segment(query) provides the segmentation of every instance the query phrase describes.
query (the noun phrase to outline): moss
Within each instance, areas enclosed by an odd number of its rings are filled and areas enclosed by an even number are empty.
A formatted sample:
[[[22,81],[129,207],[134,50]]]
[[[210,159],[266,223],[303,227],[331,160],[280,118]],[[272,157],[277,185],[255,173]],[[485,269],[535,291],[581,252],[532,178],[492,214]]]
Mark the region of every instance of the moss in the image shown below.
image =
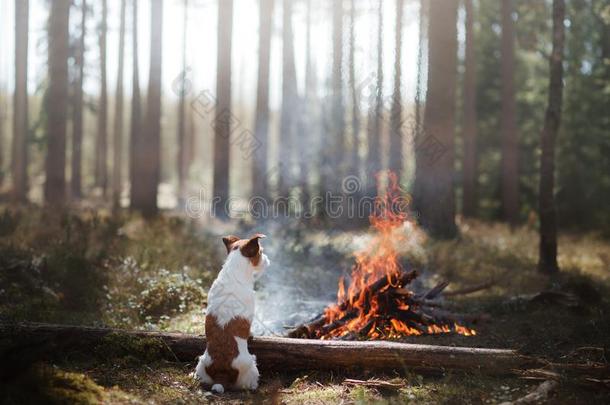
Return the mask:
[[[104,361],[119,361],[124,364],[131,364],[150,363],[155,362],[163,358],[172,358],[168,348],[160,338],[145,338],[135,337],[120,333],[112,333],[105,336],[99,344],[95,347],[94,351],[98,358]]]
[[[18,376],[4,387],[3,403],[10,404],[25,404],[30,403],[35,404],[98,404],[104,402],[104,389],[84,374],[63,371],[47,365],[37,365]]]

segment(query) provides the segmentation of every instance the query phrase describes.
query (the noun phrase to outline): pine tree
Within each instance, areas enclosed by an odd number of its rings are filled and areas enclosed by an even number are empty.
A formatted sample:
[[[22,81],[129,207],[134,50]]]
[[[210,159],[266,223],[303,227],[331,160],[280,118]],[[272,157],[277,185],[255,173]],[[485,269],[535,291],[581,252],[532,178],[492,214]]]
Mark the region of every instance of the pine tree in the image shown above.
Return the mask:
[[[476,216],[477,204],[476,192],[477,178],[477,154],[476,150],[477,136],[476,84],[476,60],[475,56],[474,19],[473,0],[464,0],[466,18],[465,21],[465,52],[463,92],[463,140],[464,146],[463,169],[463,216],[470,217]]]
[[[74,97],[72,107],[72,135],[71,178],[71,193],[73,198],[78,198],[82,197],[82,155],[83,133],[83,106],[84,100],[83,93],[85,44],[86,32],[87,6],[86,0],[82,0],[81,5],[81,30],[78,44],[75,55],[75,63],[77,71],[77,76],[74,85]]]
[[[27,201],[28,185],[28,176],[27,172],[28,164],[28,82],[28,52],[29,30],[29,0],[15,0],[15,81],[12,156],[12,199],[16,202],[23,202]]]
[[[68,68],[69,46],[69,15],[71,0],[56,0],[52,2],[49,23],[48,67],[49,71],[49,87],[45,106],[48,116],[46,132],[48,137],[45,166],[46,176],[44,187],[45,203],[52,205],[61,205],[65,203],[66,195],[66,180],[65,176],[66,154],[67,103],[58,100],[68,100]]]
[[[541,133],[540,143],[541,147],[539,201],[540,229],[539,261],[538,268],[541,273],[550,274],[559,272],[557,260],[557,218],[554,197],[555,153],[555,142],[560,125],[563,93],[563,65],[565,34],[564,20],[565,16],[565,0],[553,0],[553,48],[549,63],[550,71],[550,76],[548,98],[548,106],[546,111],[544,127]]]
[[[255,128],[255,138],[261,143],[253,156],[252,185],[252,195],[266,199],[269,199],[269,186],[267,177],[269,169],[268,162],[269,134],[269,122],[270,118],[269,109],[269,80],[271,37],[272,32],[274,0],[261,0],[260,5],[258,80],[257,89]]]

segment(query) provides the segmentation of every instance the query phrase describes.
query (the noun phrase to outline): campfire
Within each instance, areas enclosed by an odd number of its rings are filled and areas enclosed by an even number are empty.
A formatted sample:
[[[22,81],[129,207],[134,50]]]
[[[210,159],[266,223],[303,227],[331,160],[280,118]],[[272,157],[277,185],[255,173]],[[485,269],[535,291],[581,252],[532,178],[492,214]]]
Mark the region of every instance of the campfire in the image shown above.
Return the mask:
[[[437,285],[423,294],[415,294],[408,286],[419,275],[417,270],[404,268],[399,259],[398,246],[408,244],[406,230],[415,225],[408,211],[410,199],[400,189],[396,175],[388,172],[386,192],[376,199],[374,212],[369,218],[375,233],[372,241],[363,249],[355,253],[356,262],[352,269],[347,287],[345,278],[341,277],[338,284],[337,302],[327,307],[322,314],[310,323],[302,325],[290,333],[291,337],[352,340],[359,339],[396,339],[404,336],[453,333],[469,336],[477,334],[474,330],[460,324],[457,317],[441,308],[441,304],[437,299],[448,284],[444,282]]]

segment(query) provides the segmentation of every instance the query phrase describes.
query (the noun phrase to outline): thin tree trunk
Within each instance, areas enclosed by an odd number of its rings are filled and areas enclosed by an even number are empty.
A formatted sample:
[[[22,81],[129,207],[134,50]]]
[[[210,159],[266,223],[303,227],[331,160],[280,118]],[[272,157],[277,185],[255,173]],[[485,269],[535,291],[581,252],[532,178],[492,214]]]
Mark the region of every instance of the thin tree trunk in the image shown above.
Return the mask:
[[[83,132],[83,92],[84,70],[84,59],[86,31],[87,5],[86,0],[82,0],[81,7],[81,31],[78,46],[76,52],[75,63],[77,67],[77,78],[74,87],[73,116],[72,124],[73,128],[72,132],[73,134],[71,164],[71,193],[73,198],[82,198],[82,154]]]
[[[455,206],[453,186],[454,160],[454,143],[455,99],[457,64],[457,30],[456,26],[457,10],[457,0],[430,1],[430,16],[428,36],[429,44],[428,81],[423,131],[416,143],[416,180],[414,190],[414,205],[420,216],[420,222],[434,237],[451,238],[458,234],[455,222]]]
[[[513,0],[502,0],[502,14],[501,67],[502,95],[501,124],[502,148],[502,203],[504,219],[513,226],[517,225],[519,218],[519,188],[518,157],[518,131],[516,121],[516,109],[514,75],[515,71],[515,29],[512,15],[514,11]]]
[[[213,186],[213,195],[218,201],[220,210],[215,213],[222,218],[227,215],[226,209],[230,191],[229,186],[230,164],[230,140],[232,116],[231,104],[232,46],[233,6],[233,0],[224,0],[219,2],[218,13],[218,24],[219,30],[218,34],[217,75],[217,100],[216,115],[214,123],[215,134],[214,143],[214,163]]]
[[[350,172],[357,176],[359,173],[360,161],[359,157],[360,135],[360,94],[356,84],[355,59],[356,38],[355,37],[356,13],[356,0],[351,0],[350,9],[350,42],[349,47],[350,51],[349,58],[349,77],[352,99],[352,133]]]
[[[252,176],[252,195],[258,197],[265,199],[269,199],[269,187],[267,179],[269,170],[268,161],[269,133],[269,91],[270,57],[271,40],[273,17],[274,0],[261,0],[260,5],[259,50],[259,61],[255,126],[255,137],[260,143],[258,148],[254,153]]]
[[[53,205],[61,205],[65,203],[66,191],[65,167],[66,163],[66,130],[67,124],[68,80],[69,32],[69,15],[71,0],[55,0],[51,5],[51,9],[49,21],[49,38],[48,55],[49,85],[48,94],[46,100],[46,110],[48,115],[47,124],[47,132],[48,140],[45,166],[46,170],[46,178],[44,186],[45,203]]]
[[[401,69],[402,27],[403,5],[403,0],[396,0],[396,17],[395,42],[394,87],[391,110],[390,125],[390,140],[389,163],[389,169],[397,175],[400,181],[402,178],[403,165],[402,154],[402,133],[401,129],[402,117],[401,82]]]
[[[13,141],[12,146],[12,198],[14,202],[23,202],[27,201],[28,183],[27,169],[28,165],[28,88],[27,84],[28,62],[29,20],[29,0],[15,0],[15,82],[14,105]]]
[[[106,195],[108,183],[107,150],[108,150],[107,109],[108,102],[107,91],[107,65],[106,61],[107,43],[107,17],[108,11],[107,4],[107,0],[102,0],[102,19],[99,36],[100,58],[100,96],[98,112],[98,120],[95,162],[95,185],[101,189],[104,196]]]
[[[294,155],[297,148],[296,129],[296,113],[298,106],[298,98],[296,82],[296,75],[292,18],[293,0],[284,0],[283,15],[283,63],[282,86],[282,106],[280,128],[279,162],[283,165],[279,171],[278,187],[279,195],[284,197],[288,196],[290,192],[290,188],[294,186],[293,166]]]
[[[177,144],[177,158],[178,184],[178,196],[179,200],[183,199],[185,195],[186,179],[188,173],[187,168],[186,129],[186,98],[187,90],[186,86],[187,60],[186,56],[187,52],[188,15],[188,0],[184,0],[183,7],[183,23],[182,54],[182,84],[179,90],[178,119]]]
[[[142,184],[140,180],[143,173],[142,167],[143,163],[143,150],[141,130],[141,99],[139,81],[138,33],[138,0],[133,0],[132,7],[132,50],[133,60],[132,83],[132,100],[130,130],[130,161],[129,165],[130,183],[130,205],[132,209],[137,209],[143,205],[143,195]]]
[[[476,188],[477,182],[477,153],[476,149],[477,131],[476,90],[476,67],[474,29],[473,30],[474,21],[473,0],[464,0],[466,16],[465,25],[465,63],[463,97],[463,114],[464,118],[463,131],[464,152],[463,163],[463,215],[466,217],[472,217],[476,216],[477,206]]]
[[[544,127],[541,134],[541,150],[539,198],[540,232],[539,259],[538,268],[541,273],[552,274],[559,272],[557,260],[557,219],[554,195],[555,156],[555,141],[560,126],[561,118],[563,87],[563,64],[565,33],[564,19],[565,15],[565,0],[553,0],[553,49],[549,63],[550,67],[550,77],[548,99],[548,106],[546,111]]]
[[[151,0],[151,26],[156,28],[151,31],[150,44],[151,48],[146,117],[141,141],[141,146],[138,151],[142,151],[142,170],[144,174],[141,179],[142,185],[142,199],[138,208],[147,218],[156,215],[158,211],[157,201],[158,187],[160,179],[160,165],[161,97],[162,63],[163,4],[163,0]]]
[[[300,177],[301,189],[300,198],[303,209],[306,214],[305,219],[310,219],[313,209],[311,202],[313,191],[310,183],[311,179],[310,173],[312,168],[315,167],[315,160],[320,156],[315,154],[319,147],[319,132],[315,130],[318,128],[314,123],[315,119],[315,111],[312,104],[315,97],[316,89],[315,76],[312,57],[312,0],[306,0],[306,22],[305,67],[305,87],[302,100],[300,104],[300,115],[299,119],[301,132],[300,137],[310,139],[310,147],[305,149],[299,156],[300,162]]]
[[[332,149],[333,155],[332,159],[333,163],[333,172],[332,176],[335,180],[340,179],[343,173],[343,166],[345,163],[344,153],[345,149],[345,124],[344,111],[343,88],[343,19],[344,15],[343,0],[333,0],[333,48],[332,79],[331,77],[333,102],[332,109],[332,133],[334,140],[334,144]],[[333,190],[338,186],[335,181],[333,185]]]
[[[415,118],[413,140],[417,141],[421,131],[422,125],[422,115],[421,111],[424,97],[423,90],[423,74],[424,64],[423,64],[425,40],[426,35],[427,1],[425,0],[420,0],[419,21],[417,67],[416,89],[415,102]]]
[[[124,86],[123,82],[124,70],[125,36],[126,4],[126,0],[121,0],[120,28],[119,39],[118,73],[117,80],[114,129],[113,150],[113,207],[119,208],[122,188],[123,146],[123,130]]]
[[[381,169],[381,140],[383,105],[383,5],[383,1],[379,0],[378,9],[377,58],[377,67],[375,89],[375,100],[371,102],[371,106],[368,121],[368,137],[367,141],[368,145],[367,162],[367,196],[372,197],[377,196],[377,187],[376,176]]]

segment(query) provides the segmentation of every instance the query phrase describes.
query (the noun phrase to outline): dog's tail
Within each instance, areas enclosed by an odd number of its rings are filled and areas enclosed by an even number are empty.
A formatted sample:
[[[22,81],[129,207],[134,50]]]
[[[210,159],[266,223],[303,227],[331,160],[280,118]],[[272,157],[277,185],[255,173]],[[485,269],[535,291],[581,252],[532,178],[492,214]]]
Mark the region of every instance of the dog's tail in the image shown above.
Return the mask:
[[[214,392],[220,394],[224,393],[224,388],[222,384],[213,384],[211,388],[212,392]]]

